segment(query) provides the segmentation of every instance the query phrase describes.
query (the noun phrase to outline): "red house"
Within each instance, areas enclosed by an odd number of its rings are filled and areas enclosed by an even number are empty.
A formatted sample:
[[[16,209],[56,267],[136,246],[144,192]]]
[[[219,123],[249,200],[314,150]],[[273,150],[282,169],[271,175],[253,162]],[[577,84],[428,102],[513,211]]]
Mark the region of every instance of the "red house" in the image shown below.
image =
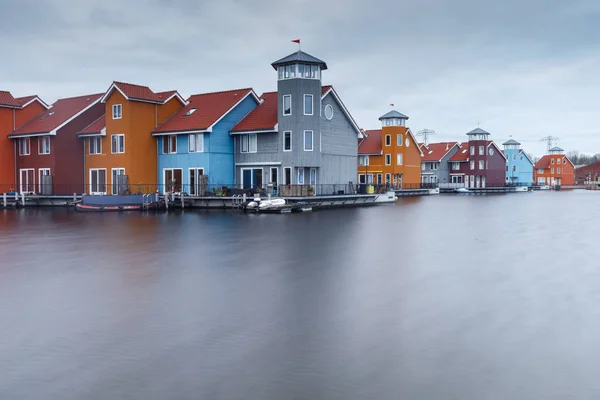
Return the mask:
[[[36,116],[22,126],[12,131],[7,137],[14,140],[16,151],[15,169],[17,173],[17,190],[21,193],[52,194],[84,193],[84,170],[83,141],[78,139],[77,134],[105,113],[105,106],[100,101],[102,93],[57,100],[48,110]]]
[[[0,91],[0,193],[4,193],[15,190],[16,185],[15,160],[15,150],[13,142],[8,139],[8,134],[43,111],[50,107],[37,96],[31,96],[19,98],[14,98],[10,92],[6,91]]]

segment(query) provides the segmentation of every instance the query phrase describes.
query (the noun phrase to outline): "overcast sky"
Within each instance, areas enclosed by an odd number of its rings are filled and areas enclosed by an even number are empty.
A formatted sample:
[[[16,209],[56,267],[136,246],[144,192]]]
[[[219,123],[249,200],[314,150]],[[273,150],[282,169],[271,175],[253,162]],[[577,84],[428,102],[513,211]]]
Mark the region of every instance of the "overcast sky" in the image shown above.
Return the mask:
[[[410,117],[409,124],[414,133],[426,127],[438,133],[433,140],[464,140],[466,132],[478,126],[492,133],[492,138],[501,143],[511,136],[523,143],[525,150],[541,156],[546,148],[538,139],[546,135],[558,136],[561,148],[600,154],[600,0],[493,0],[319,0],[0,0],[0,53],[2,57],[0,88],[19,96],[36,93],[49,103],[61,97],[105,91],[114,79],[150,86],[155,91],[177,89],[185,98],[191,94],[251,86],[259,93],[276,90],[276,74],[269,64],[297,49],[291,40],[301,38],[303,50],[329,63],[322,83],[333,84],[359,125],[367,130],[379,127],[378,117],[390,110],[389,104]]]

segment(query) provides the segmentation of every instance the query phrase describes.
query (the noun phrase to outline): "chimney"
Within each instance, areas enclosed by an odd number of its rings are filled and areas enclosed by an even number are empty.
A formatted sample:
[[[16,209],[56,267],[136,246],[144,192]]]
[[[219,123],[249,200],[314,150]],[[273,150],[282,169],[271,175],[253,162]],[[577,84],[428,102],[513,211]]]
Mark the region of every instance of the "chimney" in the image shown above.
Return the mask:
[[[446,151],[450,150],[449,149],[449,143],[446,143]]]

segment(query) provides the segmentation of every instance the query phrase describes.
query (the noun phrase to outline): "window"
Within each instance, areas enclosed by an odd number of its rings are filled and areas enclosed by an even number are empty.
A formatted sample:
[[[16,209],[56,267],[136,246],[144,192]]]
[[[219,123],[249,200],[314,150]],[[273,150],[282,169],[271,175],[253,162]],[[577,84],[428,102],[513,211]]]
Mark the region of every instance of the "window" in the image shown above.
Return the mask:
[[[485,153],[484,146],[479,146],[479,155],[484,155]]]
[[[206,192],[207,188],[207,180],[203,178],[204,172],[204,168],[190,168],[189,171],[188,182],[189,180],[189,195],[193,196],[197,196],[202,195]]]
[[[177,136],[175,135],[169,135],[167,136],[163,136],[162,141],[163,139],[163,154],[170,154],[177,153]]]
[[[557,164],[561,164],[561,159],[557,159]]]
[[[559,168],[561,167],[557,168],[557,173],[560,174],[561,172],[561,168]]]
[[[290,131],[285,131],[283,137],[283,151],[292,151],[292,132]]]
[[[178,193],[182,191],[182,169],[176,168],[166,168],[168,169],[163,169],[164,187],[163,193],[172,192]]]
[[[297,171],[297,182],[299,185],[303,185],[304,183],[304,168],[298,168]]]
[[[458,162],[453,162],[452,165],[452,170],[456,170],[454,171],[460,170],[460,163]]]
[[[551,168],[551,174],[554,174],[555,170],[554,172],[554,168]]]
[[[517,166],[513,165],[512,170],[512,172],[516,172],[516,167]]]
[[[292,104],[292,99],[291,95],[284,95],[283,98],[283,115],[292,115],[292,108],[291,110]]]
[[[479,170],[483,170],[484,168],[484,162],[483,160],[479,160],[478,167],[479,165]]]
[[[125,152],[124,150],[125,148],[125,143],[124,134],[115,134],[111,136],[111,153],[114,154],[121,154]]]
[[[314,79],[319,79],[319,71],[320,67],[316,65],[311,65],[311,78]]]
[[[313,115],[313,95],[311,94],[305,94],[304,97],[304,115]]]
[[[542,169],[538,169],[538,173],[541,174],[543,174],[544,170]]]
[[[555,164],[555,160],[553,157],[551,160],[551,164]]]
[[[475,155],[475,146],[470,146],[470,155]]]
[[[125,194],[127,191],[127,178],[125,175],[125,168],[112,168],[112,194],[114,195]]]
[[[312,168],[310,169],[309,184],[313,186],[316,185],[316,168]]]
[[[380,185],[382,184],[382,174],[380,173],[378,174],[377,175],[377,184]]]
[[[90,169],[90,182],[89,180],[90,188],[90,194],[106,194],[106,169]]]
[[[524,160],[524,156],[522,154],[520,157],[521,162],[522,161]]]
[[[19,139],[19,155],[29,155],[30,153],[30,138],[23,138]]]
[[[95,155],[102,154],[102,137],[90,137],[89,140],[89,154],[91,155]]]
[[[390,154],[386,154],[385,157],[385,165],[391,165],[391,156]]]
[[[198,109],[194,108],[192,108],[190,109],[181,116],[186,117],[191,115]]]
[[[403,154],[397,154],[397,165],[401,166],[402,164],[403,166]]]
[[[432,162],[434,163],[431,163],[431,170],[438,170],[438,165],[440,164],[436,162]]]
[[[241,151],[241,153],[256,153],[257,151],[257,135],[255,134],[246,134],[240,136],[241,146],[240,145]]]
[[[509,166],[507,164],[506,166],[506,172],[510,171],[509,170]]]
[[[489,155],[492,156],[494,155],[494,150],[491,146],[489,149]]]
[[[408,137],[406,137],[405,142],[405,146],[408,147],[410,146],[410,141]]]
[[[475,168],[475,162],[476,161],[472,160],[470,162],[470,170],[474,170]]]
[[[397,137],[397,146],[402,146],[403,139],[402,134],[398,134]]]
[[[304,130],[304,151],[313,151],[313,131],[306,130],[305,132]]]
[[[369,164],[369,156],[368,156],[362,155],[364,156],[359,156],[359,165],[362,166],[368,166]]]
[[[122,105],[120,104],[116,104],[112,106],[112,118],[115,119],[121,119],[122,117]]]
[[[284,167],[284,184],[291,184],[291,167]]]
[[[324,109],[324,113],[327,120],[332,120],[334,113],[334,112],[333,108],[331,104],[327,104]]]
[[[196,134],[192,134],[188,135],[188,148],[189,152],[204,152],[204,135],[203,133],[200,133]]]
[[[390,136],[389,134],[385,136],[385,146],[391,146],[391,134]]]
[[[421,170],[424,171],[426,170],[426,163],[421,163]]]
[[[43,136],[38,138],[38,154],[42,155],[43,154],[50,154],[50,137],[48,136]]]
[[[516,161],[517,159],[517,155],[515,154],[513,154],[513,161]]]
[[[50,178],[51,173],[49,168],[40,168],[38,172],[39,173],[39,177],[38,181],[39,185],[39,193],[42,194],[52,194],[52,181],[51,176]]]
[[[388,173],[386,173],[385,176],[385,183],[388,184],[390,183],[391,179],[391,175]]]

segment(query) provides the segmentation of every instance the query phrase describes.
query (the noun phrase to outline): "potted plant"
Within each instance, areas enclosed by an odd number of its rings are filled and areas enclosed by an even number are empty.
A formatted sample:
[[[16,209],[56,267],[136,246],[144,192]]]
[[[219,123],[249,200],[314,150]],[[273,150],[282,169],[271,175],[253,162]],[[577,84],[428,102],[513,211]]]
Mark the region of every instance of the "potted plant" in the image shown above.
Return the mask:
[[[314,194],[314,188],[312,186],[308,186],[307,191],[308,196],[313,196]]]

